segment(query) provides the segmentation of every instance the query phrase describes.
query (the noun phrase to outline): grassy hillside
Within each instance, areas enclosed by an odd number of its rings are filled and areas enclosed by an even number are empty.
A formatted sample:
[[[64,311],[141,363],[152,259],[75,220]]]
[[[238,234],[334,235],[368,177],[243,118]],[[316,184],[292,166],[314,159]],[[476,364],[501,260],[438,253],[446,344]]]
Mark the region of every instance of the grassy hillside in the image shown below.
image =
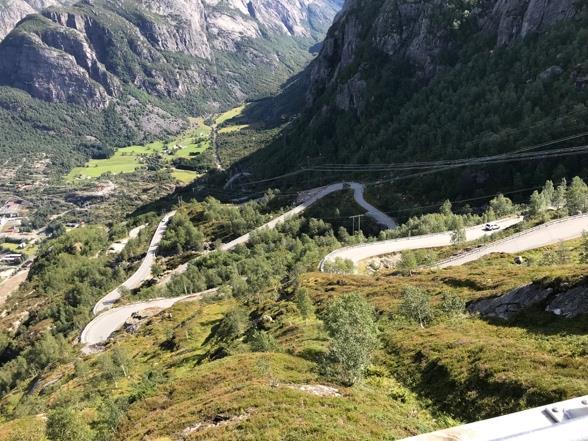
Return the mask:
[[[510,322],[489,321],[464,313],[465,302],[503,293],[531,282],[564,288],[580,283],[588,270],[586,238],[522,254],[525,265],[516,265],[512,256],[494,255],[462,267],[441,270],[381,271],[372,276],[332,275],[314,272],[320,259],[333,248],[363,240],[361,234],[353,237],[319,219],[292,219],[275,231],[254,234],[250,244],[229,253],[213,253],[193,261],[188,271],[161,290],[149,286],[125,296],[125,302],[151,296],[176,295],[220,285],[220,293],[204,300],[180,304],[165,312],[153,311],[129,331],[120,331],[101,353],[81,357],[74,340],[88,319],[92,303],[115,284],[134,269],[154,229],[150,228],[118,257],[108,257],[102,252],[125,228],[86,227],[64,234],[43,246],[28,283],[5,306],[9,312],[4,321],[6,330],[17,316],[23,320],[17,331],[1,334],[0,384],[2,388],[0,435],[47,430],[66,419],[83,440],[198,439],[394,439],[588,393],[585,378],[588,322],[583,315],[571,321],[545,313],[540,308],[530,309]],[[213,200],[183,204],[162,242],[158,273],[200,252],[206,242],[225,241],[260,224],[280,206],[278,198],[269,196],[260,202],[228,207]],[[377,330],[377,342],[359,379],[351,386],[338,375],[331,355],[336,337],[330,332],[331,308],[352,293],[366,300]],[[412,320],[404,307],[407,287],[425,292],[433,315],[423,328]],[[131,218],[125,229],[148,221],[153,228],[158,217]],[[355,210],[347,195],[341,195],[342,210]],[[23,319],[22,310],[39,311]],[[447,293],[453,298],[451,308],[446,308]],[[352,329],[364,329],[354,321]],[[47,420],[34,417],[45,413]]]
[[[576,266],[542,268],[536,273],[513,265],[508,258],[492,257],[470,267],[416,275],[412,277],[384,276],[375,278],[307,274],[301,284],[309,289],[318,314],[304,320],[291,300],[285,299],[247,306],[236,299],[221,297],[198,303],[184,303],[144,323],[136,334],[120,334],[103,354],[59,365],[40,376],[37,392],[24,395],[25,387],[4,397],[3,410],[19,418],[2,426],[6,434],[21,421],[21,414],[66,406],[86,419],[98,433],[110,421],[107,408],[118,407],[114,439],[173,439],[185,432],[188,439],[342,439],[394,439],[474,419],[494,415],[586,393],[585,371],[586,320],[572,321],[537,315],[530,322],[525,316],[510,324],[488,322],[472,317],[459,316],[449,320],[441,317],[425,329],[405,321],[396,313],[402,289],[407,286],[431,287],[434,293],[449,289],[467,300],[499,292],[548,274],[560,277],[585,272],[587,268]],[[319,372],[319,359],[330,343],[320,320],[325,306],[347,291],[365,294],[378,311],[382,344],[364,381],[349,389]],[[224,334],[227,313],[244,307],[250,319],[234,341]],[[274,348],[265,353],[254,348],[250,332],[261,327],[275,339]],[[333,386],[340,396],[317,396],[299,389],[303,385]],[[264,315],[274,318],[270,324],[256,323],[254,318]],[[438,408],[454,415],[457,421],[439,413]]]

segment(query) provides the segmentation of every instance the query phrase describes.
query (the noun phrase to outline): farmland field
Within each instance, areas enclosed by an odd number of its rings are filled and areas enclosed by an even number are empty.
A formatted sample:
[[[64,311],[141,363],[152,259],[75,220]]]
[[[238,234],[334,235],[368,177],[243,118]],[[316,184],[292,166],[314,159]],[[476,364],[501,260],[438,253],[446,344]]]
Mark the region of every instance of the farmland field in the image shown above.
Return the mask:
[[[157,141],[144,145],[134,145],[118,149],[113,156],[107,159],[91,160],[84,166],[74,168],[66,177],[66,181],[71,182],[97,178],[107,173],[117,174],[126,173],[131,173],[145,166],[147,160],[151,157],[157,156],[167,164],[178,158],[189,158],[202,153],[209,148],[211,128],[205,125],[202,119],[195,119],[191,121],[195,126],[168,142]],[[193,181],[194,173],[191,179],[186,172],[173,171],[173,175],[184,183]]]
[[[220,115],[216,118],[215,122],[217,126],[220,126],[226,122],[238,116],[240,116],[245,108],[245,104],[241,106],[237,107],[230,110]]]
[[[179,181],[185,184],[188,184],[195,180],[199,175],[197,172],[192,171],[188,170],[183,170],[175,169],[172,171],[172,175]]]

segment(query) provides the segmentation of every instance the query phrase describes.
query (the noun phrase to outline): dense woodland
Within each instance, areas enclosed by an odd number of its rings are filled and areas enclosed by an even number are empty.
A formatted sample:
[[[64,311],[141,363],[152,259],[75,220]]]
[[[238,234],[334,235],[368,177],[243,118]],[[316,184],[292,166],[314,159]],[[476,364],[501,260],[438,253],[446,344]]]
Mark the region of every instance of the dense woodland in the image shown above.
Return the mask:
[[[113,106],[102,112],[90,110],[81,106],[50,104],[32,98],[24,92],[0,86],[0,159],[16,161],[10,165],[17,166],[22,158],[31,157],[41,160],[47,158],[52,160],[51,169],[63,173],[76,165],[80,165],[89,158],[104,158],[114,154],[114,148],[128,145],[138,138],[138,134],[126,125]]]
[[[558,25],[544,33],[532,35],[503,47],[495,48],[495,38],[464,25],[454,32],[455,45],[444,57],[441,72],[428,84],[415,78],[415,68],[402,60],[377,52],[370,44],[368,27],[361,59],[357,60],[340,75],[340,81],[346,81],[361,64],[361,77],[367,84],[360,110],[341,111],[335,108],[336,84],[332,87],[270,146],[253,155],[246,163],[260,174],[268,177],[322,163],[384,164],[443,159],[471,158],[503,153],[583,133],[586,129],[588,89],[586,82],[588,52],[588,20],[584,14],[575,20]],[[352,177],[362,180],[389,179],[394,191],[409,195],[403,203],[441,201],[447,196],[455,199],[523,189],[542,184],[548,178],[558,182],[562,177],[588,176],[588,160],[585,154],[550,161],[530,160],[487,166],[470,166],[413,179],[396,181],[398,174],[353,172]],[[335,172],[309,172],[288,180],[278,180],[274,185],[308,181],[314,184],[349,177],[349,173]],[[558,143],[543,149],[566,147],[585,144],[585,137]],[[366,19],[370,12],[366,11],[360,18]]]

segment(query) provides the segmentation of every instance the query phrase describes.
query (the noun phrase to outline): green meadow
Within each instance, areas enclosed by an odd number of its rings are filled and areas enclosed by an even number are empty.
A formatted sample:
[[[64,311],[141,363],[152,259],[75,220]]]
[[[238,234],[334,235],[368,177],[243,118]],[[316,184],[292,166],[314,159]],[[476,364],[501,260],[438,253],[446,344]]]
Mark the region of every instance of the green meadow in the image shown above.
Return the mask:
[[[242,106],[237,107],[230,110],[218,116],[215,121],[216,125],[219,126],[223,125],[226,122],[241,115],[244,110],[246,106],[242,104]]]
[[[188,158],[203,153],[210,145],[210,134],[212,129],[204,124],[201,120],[197,120],[198,126],[187,131],[167,142],[157,141],[144,145],[134,145],[118,149],[113,156],[107,159],[91,160],[83,166],[74,168],[66,177],[67,182],[73,182],[80,180],[94,179],[109,173],[114,174],[131,173],[146,166],[146,162],[149,157],[158,156],[166,163],[170,163],[177,158]],[[182,182],[186,183],[190,182],[196,177],[195,173],[181,171],[173,169],[172,174]]]
[[[108,173],[113,174],[131,173],[147,166],[147,161],[150,157],[157,156],[165,163],[170,164],[172,175],[179,181],[185,184],[192,182],[198,175],[194,172],[175,169],[172,165],[173,160],[182,158],[186,159],[201,154],[211,146],[211,135],[213,128],[205,123],[204,118],[190,118],[189,123],[193,127],[167,142],[160,140],[144,145],[134,145],[117,149],[113,156],[107,159],[90,160],[83,166],[74,168],[66,177],[66,181],[72,183],[79,181],[95,179]],[[248,127],[247,125],[226,125],[228,121],[242,114],[245,105],[230,110],[218,116],[212,123],[214,127],[225,126],[219,129],[220,133],[228,133],[235,132]]]
[[[172,176],[179,181],[184,184],[188,184],[194,181],[199,175],[198,173],[193,171],[187,170],[173,169],[172,172]]]

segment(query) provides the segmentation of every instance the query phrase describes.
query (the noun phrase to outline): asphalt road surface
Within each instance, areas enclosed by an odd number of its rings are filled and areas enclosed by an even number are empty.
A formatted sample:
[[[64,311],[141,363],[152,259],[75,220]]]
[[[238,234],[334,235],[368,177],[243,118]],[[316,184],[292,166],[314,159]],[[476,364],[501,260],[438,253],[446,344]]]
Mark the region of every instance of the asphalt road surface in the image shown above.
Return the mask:
[[[116,330],[120,329],[133,314],[151,308],[169,308],[179,301],[200,298],[203,293],[169,299],[162,299],[122,306],[118,308],[111,308],[121,297],[121,288],[136,289],[151,277],[151,269],[154,263],[158,247],[169,221],[176,212],[170,212],[162,219],[153,238],[146,256],[137,271],[123,284],[99,300],[93,310],[95,317],[85,328],[80,338],[80,342],[84,345],[84,352],[91,352],[95,346],[105,342]],[[329,194],[349,188],[354,190],[354,196],[357,203],[367,210],[367,214],[383,226],[394,229],[397,225],[393,219],[364,200],[364,185],[357,183],[351,182],[349,183],[337,183],[311,191],[304,201],[296,207],[255,230],[272,229],[282,223],[303,212],[312,205]],[[239,245],[246,244],[250,239],[250,232],[220,247],[220,251],[230,251]],[[186,271],[188,264],[184,264],[173,271],[172,275],[180,274]]]
[[[87,353],[92,353],[97,349],[97,345],[105,343],[112,334],[121,328],[124,324],[133,314],[147,309],[154,308],[167,309],[179,302],[199,300],[205,295],[218,291],[213,289],[199,293],[173,298],[159,299],[126,305],[111,309],[97,316],[86,326],[81,335],[80,342],[83,346],[82,352]]]
[[[99,300],[93,309],[94,316],[112,307],[120,298],[122,289],[126,289],[133,290],[141,286],[144,282],[152,277],[151,270],[155,262],[158,248],[165,232],[170,219],[175,215],[175,210],[164,216],[157,228],[153,237],[146,255],[141,264],[134,274],[121,285]]]
[[[479,259],[487,255],[494,253],[505,253],[514,254],[551,245],[581,237],[584,232],[588,232],[588,214],[576,216],[558,220],[544,224],[532,229],[524,231],[511,237],[471,251],[447,260],[438,264],[437,268],[443,268],[462,265]]]
[[[422,249],[448,246],[452,244],[452,232],[439,233],[370,243],[338,249],[326,256],[320,264],[321,272],[326,262],[333,262],[338,258],[346,260],[350,260],[355,264],[363,260],[406,250]],[[471,241],[476,240],[484,236],[496,233],[485,231],[484,228],[485,224],[466,228],[466,240]],[[493,223],[499,224],[501,230],[522,222],[523,217],[515,217],[501,220]]]
[[[371,217],[380,224],[388,228],[396,228],[397,224],[393,219],[370,204],[364,198],[364,188],[363,184],[352,182],[341,182],[322,187],[308,192],[309,196],[298,206],[258,228],[255,231],[267,229],[273,229],[278,225],[300,214],[321,199],[333,193],[349,188],[354,190],[354,198],[358,204],[367,210],[367,215]],[[230,251],[239,245],[246,244],[250,239],[250,232],[228,243],[221,246],[221,251]]]
[[[363,184],[352,182],[347,183],[341,182],[305,192],[305,197],[302,203],[286,213],[259,227],[255,231],[260,231],[264,229],[273,229],[278,225],[302,213],[321,199],[333,193],[349,188],[354,190],[354,198],[358,204],[367,210],[367,215],[383,226],[392,229],[397,227],[396,221],[367,202],[364,197],[364,188]],[[228,243],[224,244],[220,247],[220,251],[230,251],[239,245],[243,245],[249,242],[252,233],[248,233]],[[165,284],[174,276],[184,273],[187,269],[190,263],[188,262],[178,267],[163,279],[160,284]]]

